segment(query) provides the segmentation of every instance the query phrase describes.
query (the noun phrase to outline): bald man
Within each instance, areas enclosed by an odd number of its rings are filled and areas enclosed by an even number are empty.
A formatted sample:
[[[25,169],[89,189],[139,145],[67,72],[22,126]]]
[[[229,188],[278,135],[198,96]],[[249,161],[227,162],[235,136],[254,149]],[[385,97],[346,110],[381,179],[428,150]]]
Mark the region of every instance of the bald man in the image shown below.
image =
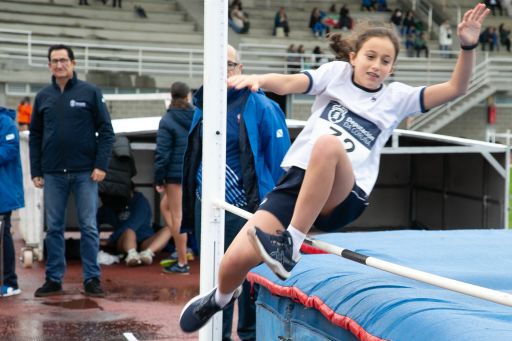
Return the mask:
[[[290,145],[290,141],[284,115],[278,104],[266,97],[262,91],[255,92],[245,89],[240,90],[228,89],[227,95],[226,164],[226,202],[251,212],[255,211],[265,194],[270,191],[283,173],[280,164]],[[194,94],[194,103],[196,107],[184,159],[183,180],[183,210],[182,231],[194,232],[200,242],[201,224],[200,220],[201,214],[202,156],[202,141],[203,89],[201,88]],[[250,297],[250,284],[245,280],[242,293],[238,298],[238,320],[237,333],[241,340],[255,340],[255,310],[254,299]],[[225,216],[225,251],[246,222],[246,220],[226,211]],[[228,45],[227,54],[227,77],[243,73],[243,65],[235,48]],[[231,340],[233,307],[231,306],[224,310],[223,321],[223,340]]]

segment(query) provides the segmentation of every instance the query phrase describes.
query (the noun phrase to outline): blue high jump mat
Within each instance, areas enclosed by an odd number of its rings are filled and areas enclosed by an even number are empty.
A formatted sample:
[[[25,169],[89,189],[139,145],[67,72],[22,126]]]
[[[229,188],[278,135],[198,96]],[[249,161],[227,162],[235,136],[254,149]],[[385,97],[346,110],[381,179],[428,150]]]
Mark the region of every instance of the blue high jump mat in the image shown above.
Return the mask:
[[[294,341],[319,340],[356,340],[437,341],[450,340],[479,341],[512,340],[512,307],[451,291],[389,273],[330,254],[309,254],[303,256],[292,272],[292,276],[283,282],[263,264],[253,269],[247,278],[259,287],[257,303],[257,339]],[[420,231],[402,230],[381,232],[336,233],[318,235],[314,238],[378,259],[460,281],[512,294],[512,230],[474,230]]]

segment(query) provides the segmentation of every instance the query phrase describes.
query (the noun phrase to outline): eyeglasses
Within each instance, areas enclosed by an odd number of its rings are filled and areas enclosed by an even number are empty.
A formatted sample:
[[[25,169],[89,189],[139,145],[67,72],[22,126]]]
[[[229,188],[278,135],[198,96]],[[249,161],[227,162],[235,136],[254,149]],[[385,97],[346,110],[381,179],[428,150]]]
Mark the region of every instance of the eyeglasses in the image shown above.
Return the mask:
[[[234,69],[239,65],[241,64],[235,62],[229,61],[227,63],[227,67],[228,71],[230,71]]]
[[[50,62],[52,65],[58,65],[59,62],[62,65],[67,65],[69,63],[70,59],[66,58],[62,58],[58,59],[51,59]]]

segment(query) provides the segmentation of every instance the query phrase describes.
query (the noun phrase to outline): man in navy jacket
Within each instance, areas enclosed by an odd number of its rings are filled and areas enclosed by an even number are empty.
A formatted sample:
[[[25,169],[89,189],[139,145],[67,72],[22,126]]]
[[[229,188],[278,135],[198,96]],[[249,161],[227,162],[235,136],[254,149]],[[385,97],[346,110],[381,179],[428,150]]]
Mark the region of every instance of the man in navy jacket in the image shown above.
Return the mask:
[[[3,258],[3,281],[0,290],[0,297],[16,295],[22,293],[19,288],[15,271],[15,253],[11,231],[11,212],[24,206],[24,199],[21,162],[20,160],[19,137],[15,122],[16,112],[12,110],[0,107],[0,222],[2,225],[2,229],[3,238],[2,242]]]
[[[97,259],[99,248],[99,236],[96,221],[96,212],[98,205],[98,183],[105,178],[114,138],[110,117],[100,90],[93,85],[77,79],[74,70],[76,63],[72,49],[64,45],[52,45],[48,51],[48,66],[53,75],[51,84],[41,90],[36,96],[30,130],[29,144],[32,179],[36,187],[44,189],[45,207],[47,230],[45,245],[47,249],[46,280],[43,286],[36,290],[35,297],[41,297],[62,294],[62,281],[66,267],[64,234],[66,208],[70,192],[74,193],[76,208],[81,234],[80,250],[83,269],[84,295],[100,297],[105,296],[100,284],[100,269]]]

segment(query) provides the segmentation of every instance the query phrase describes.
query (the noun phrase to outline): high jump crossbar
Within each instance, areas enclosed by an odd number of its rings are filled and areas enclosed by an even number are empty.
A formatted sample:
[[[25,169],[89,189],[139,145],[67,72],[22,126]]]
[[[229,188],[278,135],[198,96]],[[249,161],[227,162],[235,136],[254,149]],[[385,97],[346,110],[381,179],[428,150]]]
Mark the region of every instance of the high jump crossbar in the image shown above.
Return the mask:
[[[352,261],[407,278],[449,290],[507,306],[512,307],[512,295],[507,293],[475,285],[459,281],[414,269],[392,263],[359,253],[318,240],[306,238],[304,243],[321,250],[327,253],[336,255]],[[214,205],[248,220],[252,217],[252,213],[246,211],[222,201],[214,200]]]

